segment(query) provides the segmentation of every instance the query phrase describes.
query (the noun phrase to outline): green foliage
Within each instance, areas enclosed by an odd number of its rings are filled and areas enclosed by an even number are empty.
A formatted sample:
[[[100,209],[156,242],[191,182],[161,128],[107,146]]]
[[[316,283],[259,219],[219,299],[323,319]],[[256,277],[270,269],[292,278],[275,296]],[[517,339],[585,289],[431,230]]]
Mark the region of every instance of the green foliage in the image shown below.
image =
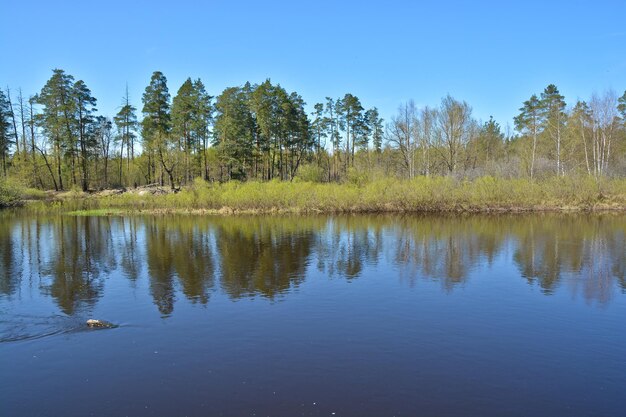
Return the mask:
[[[78,141],[77,145],[79,149],[80,157],[82,180],[82,190],[87,191],[89,187],[89,172],[87,164],[92,155],[95,154],[98,143],[95,133],[95,120],[94,115],[96,102],[96,98],[91,96],[91,92],[83,81],[79,80],[73,85],[73,96],[76,108],[76,128]]]
[[[567,109],[564,98],[555,85],[548,85],[540,95],[531,95],[513,121],[520,136],[505,134],[499,123],[492,118],[485,122],[474,119],[469,104],[446,95],[437,108],[425,107],[418,109],[411,100],[400,107],[398,114],[385,128],[377,108],[365,109],[358,97],[350,93],[314,104],[311,115],[305,113],[306,103],[298,93],[290,92],[268,79],[261,83],[227,88],[213,101],[201,80],[186,79],[171,102],[166,78],[160,71],[154,72],[143,96],[143,120],[139,124],[127,91],[120,110],[113,119],[96,114],[96,101],[85,83],[56,68],[38,95],[24,102],[20,93],[16,108],[8,93],[0,92],[0,153],[3,177],[20,178],[22,184],[61,192],[79,186],[85,193],[111,187],[130,188],[149,184],[170,185],[172,191],[183,190],[177,197],[162,197],[180,202],[184,196],[198,206],[203,205],[186,190],[201,190],[193,179],[199,177],[206,181],[293,181],[301,186],[305,183],[335,182],[349,188],[341,191],[350,196],[355,188],[363,191],[376,181],[391,178],[421,181],[420,176],[448,175],[460,182],[492,175],[497,178],[540,180],[544,188],[552,176],[577,177],[585,173],[599,184],[606,177],[626,177],[626,91],[622,97],[609,92]],[[487,185],[474,189],[467,185],[462,193],[445,182],[439,184],[445,192],[456,193],[456,205],[476,204],[475,195],[491,198],[494,191],[486,192]],[[439,190],[430,189],[432,183],[420,183],[418,206],[428,207]],[[343,206],[333,193],[318,192],[317,184],[310,189],[332,207]],[[140,125],[143,143],[134,147]],[[398,207],[412,207],[410,202],[395,202]],[[409,195],[417,195],[413,189],[404,191]],[[586,197],[593,202],[593,192]]]
[[[136,177],[131,170],[136,170],[135,164],[131,165],[131,161],[134,162],[135,156],[135,147],[136,133],[138,126],[136,112],[136,108],[130,104],[127,90],[122,106],[113,119],[117,130],[117,135],[114,141],[119,144],[119,181],[120,185],[125,185],[130,186]],[[124,154],[126,154],[126,176],[123,175],[124,166],[123,162]],[[108,157],[109,149],[106,149]],[[105,177],[108,175],[105,169]],[[107,182],[105,179],[105,185],[108,185]]]
[[[52,175],[56,190],[64,190],[64,181],[62,158],[74,160],[76,154],[75,141],[76,131],[71,127],[76,126],[76,103],[72,98],[73,94],[72,90],[74,78],[60,69],[54,69],[53,74],[41,91],[34,99],[43,109],[41,113],[36,116],[37,123],[51,143],[55,161],[56,178]],[[51,174],[53,169],[49,167]]]
[[[563,174],[561,161],[562,143],[563,138],[562,135],[565,127],[566,117],[565,110],[566,104],[563,97],[560,93],[558,89],[554,84],[549,84],[541,95],[540,107],[543,127],[555,143],[556,150],[554,155],[556,160],[556,170],[555,172],[558,176]]]
[[[150,83],[146,88],[142,97],[143,105],[142,135],[144,146],[150,156],[147,176],[148,182],[158,177],[155,159],[159,164],[159,173],[165,171],[168,175],[171,188],[175,188],[173,171],[176,164],[175,154],[176,142],[171,134],[170,96],[166,77],[159,71],[154,71]]]
[[[152,76],[149,84],[146,88],[142,98],[143,103],[143,107],[142,111],[144,115],[142,122],[142,133],[145,141],[151,143],[156,140],[164,139],[170,131],[171,125],[170,106],[169,101],[170,97],[166,77],[159,71],[155,71]]]
[[[313,148],[316,140],[310,128],[308,118],[304,108],[305,103],[297,93],[289,93],[279,85],[273,85],[269,79],[258,85],[247,83],[242,87],[227,88],[216,100],[217,116],[215,126],[215,141],[222,164],[228,169],[228,178],[233,179],[257,178],[270,180],[275,177],[282,179],[292,179],[296,174],[300,164]]]
[[[296,176],[295,180],[306,182],[323,182],[326,178],[324,169],[314,164],[305,164],[299,168],[297,178]]]
[[[12,113],[9,101],[2,90],[0,90],[0,162],[2,165],[2,173],[6,178],[7,172],[7,162],[10,146],[13,142],[11,128],[10,118],[12,117]]]
[[[183,158],[183,166],[184,182],[190,181],[195,171],[197,175],[204,172],[204,177],[208,178],[208,167],[206,157],[208,142],[209,128],[213,118],[213,108],[211,103],[212,97],[207,94],[201,80],[192,81],[189,77],[180,88],[173,100],[172,109],[172,133],[178,139],[179,147],[178,151],[182,152]],[[204,166],[199,170],[193,170],[195,166]]]
[[[362,141],[363,142],[367,140],[367,135],[364,134],[365,128],[365,123],[363,117],[363,108],[359,99],[355,96],[348,93],[342,99],[338,101],[338,105],[337,109],[340,120],[340,128],[346,132],[346,155],[351,155],[352,164],[354,160],[354,151],[357,144]],[[350,163],[350,159],[346,158],[346,168]]]
[[[12,207],[20,205],[22,202],[22,187],[13,182],[0,179],[0,208]]]
[[[359,170],[353,167],[349,167],[347,173],[347,179],[348,183],[358,186],[362,186],[370,182],[371,179],[369,173],[363,170]]]
[[[234,87],[228,88],[217,98],[216,107],[218,114],[215,126],[216,133],[215,138],[219,156],[221,161],[228,166],[231,173],[235,170],[241,172],[247,170],[251,164],[253,154],[256,126],[255,121],[249,106],[249,94],[250,86],[244,88]]]
[[[378,153],[382,152],[383,138],[384,134],[383,125],[383,120],[380,116],[377,108],[375,107],[365,112],[365,118],[366,130],[368,134],[368,142],[371,138],[372,148]],[[363,144],[367,146],[367,141]],[[364,146],[361,144],[362,148]]]
[[[622,123],[626,125],[626,91],[624,91],[624,93],[618,100],[618,110],[620,114],[622,119]]]

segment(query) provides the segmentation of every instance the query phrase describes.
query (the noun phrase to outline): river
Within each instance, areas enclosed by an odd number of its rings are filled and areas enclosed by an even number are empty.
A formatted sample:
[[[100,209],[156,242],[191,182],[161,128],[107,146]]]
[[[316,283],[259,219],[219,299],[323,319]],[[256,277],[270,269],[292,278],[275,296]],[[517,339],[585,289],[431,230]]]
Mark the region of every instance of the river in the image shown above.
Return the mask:
[[[0,213],[0,415],[5,416],[490,416],[623,416],[626,387],[626,216],[617,214],[569,214],[409,216],[113,216],[109,217],[41,216],[8,212]],[[84,325],[88,318],[107,320],[119,327],[95,330]]]

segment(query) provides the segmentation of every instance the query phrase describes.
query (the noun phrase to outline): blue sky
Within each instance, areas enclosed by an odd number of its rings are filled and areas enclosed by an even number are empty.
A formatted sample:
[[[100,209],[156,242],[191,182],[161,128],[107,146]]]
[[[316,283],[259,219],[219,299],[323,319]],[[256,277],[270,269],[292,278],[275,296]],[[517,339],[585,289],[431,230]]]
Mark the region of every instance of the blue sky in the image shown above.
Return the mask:
[[[21,87],[26,96],[38,92],[56,66],[85,81],[98,99],[100,113],[113,116],[120,104],[127,82],[133,103],[141,110],[141,95],[154,69],[165,73],[172,96],[187,77],[202,78],[210,93],[217,96],[226,86],[240,85],[247,81],[260,82],[267,78],[301,94],[310,107],[327,96],[338,97],[348,92],[358,95],[365,107],[377,106],[387,121],[402,102],[413,98],[418,105],[436,105],[446,93],[472,104],[475,117],[485,120],[492,114],[503,126],[511,122],[522,102],[551,82],[557,85],[569,103],[610,87],[621,94],[626,88],[626,1],[474,1],[460,2],[378,1],[342,2],[252,1],[125,1],[89,2],[0,0],[3,18],[0,27],[0,86]]]

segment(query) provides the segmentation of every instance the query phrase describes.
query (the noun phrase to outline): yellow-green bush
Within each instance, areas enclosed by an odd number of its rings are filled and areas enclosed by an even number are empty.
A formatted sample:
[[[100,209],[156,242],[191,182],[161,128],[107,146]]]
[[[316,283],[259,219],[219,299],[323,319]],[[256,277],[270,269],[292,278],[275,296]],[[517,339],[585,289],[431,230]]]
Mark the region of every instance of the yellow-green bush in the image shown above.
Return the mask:
[[[0,180],[0,208],[5,207],[9,207],[19,205],[21,201],[21,191],[19,187],[12,183],[8,182],[4,180]]]
[[[159,195],[128,193],[104,197],[96,197],[70,193],[55,209],[62,211],[91,210],[103,208],[112,208],[130,211],[154,210],[173,211],[203,210],[245,212],[411,212],[438,211],[468,211],[562,209],[626,208],[626,180],[603,179],[599,181],[588,177],[563,177],[534,181],[523,179],[505,179],[487,176],[471,180],[456,180],[450,177],[419,177],[409,180],[400,180],[393,178],[383,178],[371,181],[348,182],[343,184],[309,182],[301,179],[297,181],[244,182],[232,181],[224,184],[208,183],[200,179],[177,193]]]

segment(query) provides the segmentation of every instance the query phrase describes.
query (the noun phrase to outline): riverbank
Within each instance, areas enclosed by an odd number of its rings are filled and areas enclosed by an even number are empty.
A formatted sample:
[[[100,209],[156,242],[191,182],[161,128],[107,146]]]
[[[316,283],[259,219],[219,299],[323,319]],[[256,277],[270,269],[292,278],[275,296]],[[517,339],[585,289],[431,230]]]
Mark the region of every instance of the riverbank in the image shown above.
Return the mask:
[[[399,213],[422,212],[519,212],[542,211],[626,211],[626,179],[603,179],[562,177],[536,181],[484,177],[473,180],[456,180],[448,177],[420,178],[410,180],[383,179],[362,184],[324,184],[308,182],[258,182],[211,184],[200,181],[175,192],[159,187],[130,190],[107,190],[95,193],[69,192],[47,194],[45,199],[26,204],[28,210],[95,215],[139,213],[255,214],[312,213]]]

